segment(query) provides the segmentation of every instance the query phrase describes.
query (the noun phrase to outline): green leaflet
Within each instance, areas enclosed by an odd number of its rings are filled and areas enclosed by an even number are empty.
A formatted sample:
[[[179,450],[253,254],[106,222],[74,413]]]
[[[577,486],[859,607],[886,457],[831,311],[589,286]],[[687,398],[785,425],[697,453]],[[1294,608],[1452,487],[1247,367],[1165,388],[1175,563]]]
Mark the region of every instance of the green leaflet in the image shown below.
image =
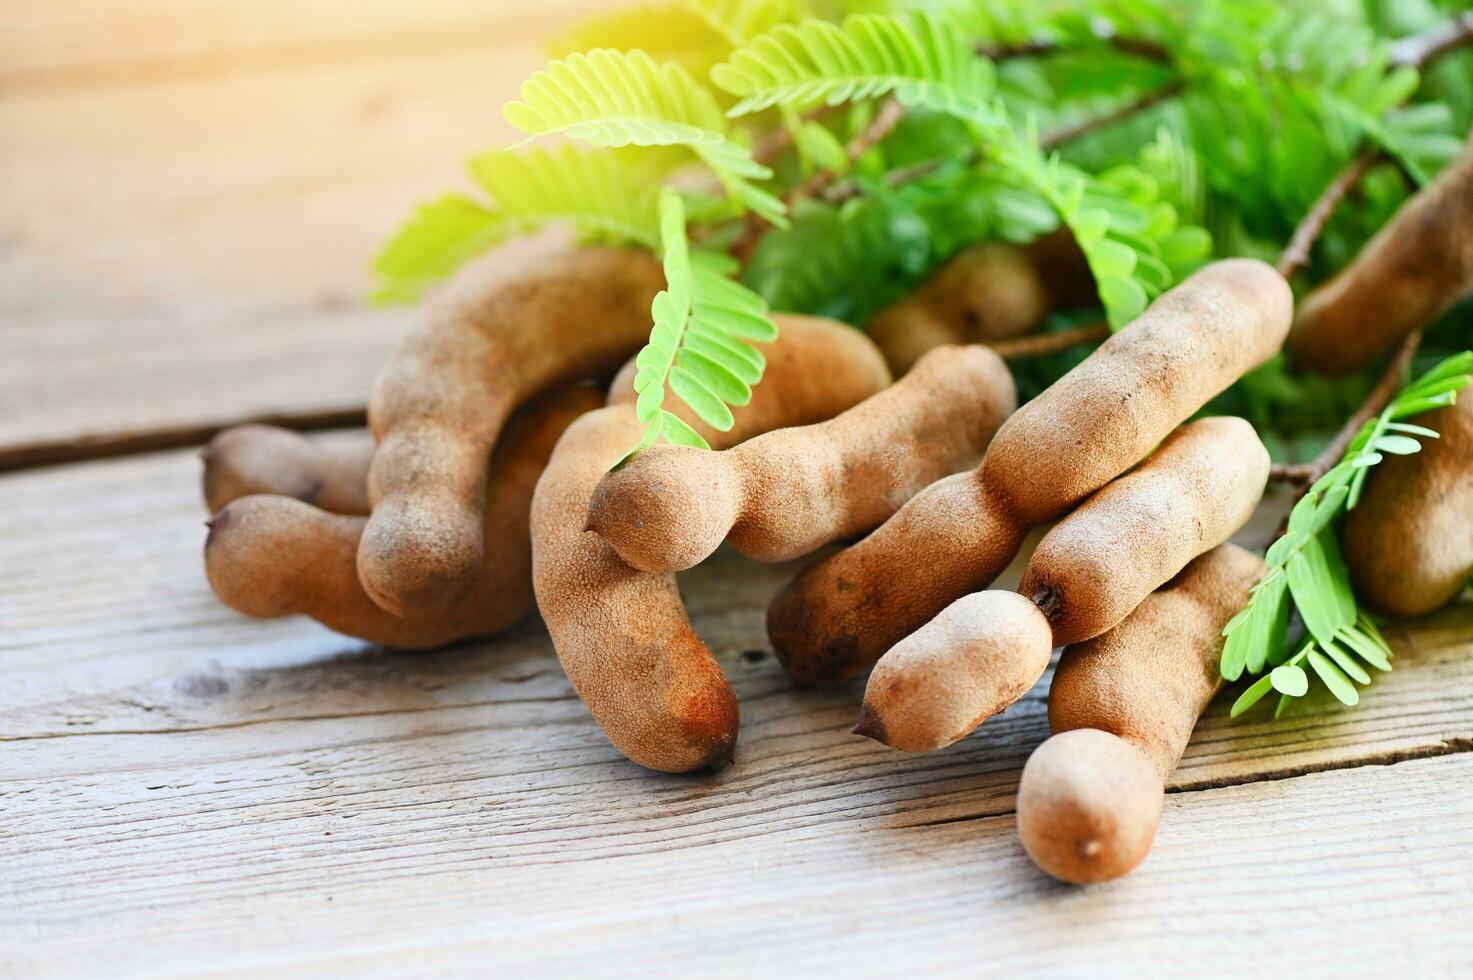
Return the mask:
[[[728,431],[735,422],[729,406],[743,406],[751,400],[751,386],[759,382],[766,362],[752,344],[776,339],[777,331],[761,298],[730,278],[738,270],[735,261],[716,253],[692,251],[687,237],[685,206],[679,194],[666,188],[659,201],[663,263],[667,285],[652,303],[653,325],[649,341],[636,357],[636,415],[646,427],[643,437],[616,466],[663,437],[671,443],[709,449],[703,437],[666,407],[667,388],[702,421],[718,431]]]
[[[642,50],[597,49],[554,61],[522,85],[521,100],[504,106],[506,121],[530,136],[560,135],[601,147],[685,145],[710,167],[732,197],[776,224],[784,221],[782,202],[753,183],[769,179],[773,171],[755,161],[747,147],[731,139],[727,121],[713,94],[677,63],[658,63]]]
[[[1228,681],[1259,674],[1267,665],[1275,668],[1251,684],[1232,706],[1233,717],[1249,709],[1272,690],[1281,694],[1276,717],[1305,692],[1311,671],[1337,700],[1349,706],[1359,702],[1358,684],[1370,683],[1374,671],[1390,671],[1392,651],[1374,624],[1357,606],[1339,543],[1337,518],[1357,504],[1368,472],[1388,454],[1406,455],[1420,450],[1420,439],[1437,437],[1432,429],[1399,420],[1455,401],[1458,391],[1473,382],[1472,350],[1450,357],[1404,388],[1379,416],[1367,422],[1350,444],[1342,461],[1315,483],[1291,512],[1286,533],[1271,545],[1264,559],[1270,570],[1254,590],[1248,605],[1227,624],[1219,672]],[[1308,635],[1295,655],[1280,664],[1287,628],[1289,599],[1299,611]]]
[[[427,286],[450,275],[464,262],[513,235],[531,231],[551,222],[567,222],[594,239],[656,247],[659,241],[656,191],[615,152],[567,145],[553,150],[534,149],[524,153],[493,149],[471,159],[470,172],[491,203],[488,208],[462,195],[448,195],[419,209],[380,253],[372,269],[378,282],[374,298],[381,301],[417,300]]]

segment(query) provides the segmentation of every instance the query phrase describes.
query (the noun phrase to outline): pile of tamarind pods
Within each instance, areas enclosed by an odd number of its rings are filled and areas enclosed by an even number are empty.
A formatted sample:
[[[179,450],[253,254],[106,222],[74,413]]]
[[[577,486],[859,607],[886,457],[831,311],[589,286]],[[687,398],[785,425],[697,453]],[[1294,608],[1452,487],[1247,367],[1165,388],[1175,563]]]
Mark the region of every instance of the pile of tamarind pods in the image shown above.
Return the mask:
[[[1269,455],[1250,424],[1234,417],[1194,418],[1210,400],[1289,343],[1292,357],[1335,372],[1363,366],[1473,287],[1473,250],[1442,249],[1433,263],[1420,237],[1473,219],[1473,155],[1467,154],[1437,182],[1414,198],[1350,268],[1295,307],[1289,284],[1267,264],[1245,258],[1215,262],[1183,281],[1021,409],[1010,371],[985,342],[1032,332],[1052,309],[1081,302],[1079,256],[1054,236],[1026,248],[990,244],[960,254],[910,297],[876,317],[869,335],[829,320],[778,314],[780,338],[764,349],[767,375],[725,433],[684,415],[716,451],[657,444],[611,470],[640,436],[628,359],[644,344],[662,269],[647,253],[601,246],[572,250],[521,279],[467,278],[403,342],[370,398],[369,433],[333,440],[254,425],[223,432],[206,449],[204,487],[212,517],[204,561],[211,586],[229,607],[258,618],[303,613],[340,632],[390,646],[422,649],[503,630],[538,608],[568,678],[612,743],[631,760],[658,771],[691,772],[732,757],[740,713],[729,683],[687,616],[674,578],[725,544],[758,561],[790,561],[841,541],[848,546],[805,568],[770,604],[767,627],[779,661],[800,682],[826,685],[869,673],[856,731],[903,751],[931,751],[957,741],[1031,690],[1061,646],[1048,707],[1053,733],[1022,771],[1017,810],[1022,843],[1041,868],[1065,881],[1094,882],[1127,873],[1147,855],[1159,820],[1165,786],[1217,685],[1222,626],[1243,606],[1265,566],[1229,540],[1257,509],[1269,475]],[[1346,555],[1361,594],[1390,613],[1422,613],[1451,600],[1473,572],[1473,397],[1431,419],[1443,438],[1377,469],[1347,527]],[[1048,525],[1016,592],[989,588],[1032,530]],[[1382,316],[1385,296],[1417,295],[1414,316]],[[1414,238],[1421,265],[1404,261]]]

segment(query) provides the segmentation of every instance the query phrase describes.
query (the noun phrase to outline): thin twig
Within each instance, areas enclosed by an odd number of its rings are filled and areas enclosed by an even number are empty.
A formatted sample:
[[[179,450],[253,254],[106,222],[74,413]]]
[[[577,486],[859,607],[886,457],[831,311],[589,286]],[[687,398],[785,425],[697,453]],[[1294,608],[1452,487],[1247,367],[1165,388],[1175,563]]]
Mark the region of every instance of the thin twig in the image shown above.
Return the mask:
[[[845,146],[845,155],[850,165],[856,163],[862,156],[892,133],[905,115],[905,106],[893,95],[882,103],[869,124]],[[759,239],[771,224],[755,211],[748,213],[742,233],[732,247],[731,254],[744,263],[749,259]],[[784,205],[790,209],[799,201],[821,195],[830,187],[838,175],[831,168],[822,168],[806,181],[792,188],[784,198]]]
[[[1012,44],[979,45],[976,49],[977,54],[997,62],[1020,57],[1049,56],[1070,49],[1056,41],[1044,40],[1033,40]],[[1173,59],[1170,50],[1155,42],[1144,39],[1121,36],[1106,32],[1096,35],[1102,40],[1123,53],[1163,63],[1168,63]]]
[[[1287,279],[1301,272],[1310,260],[1313,245],[1347,196],[1364,178],[1367,173],[1385,154],[1378,148],[1368,146],[1360,151],[1327,186],[1298,225],[1277,264],[1278,271]],[[1392,60],[1395,65],[1422,70],[1439,58],[1465,45],[1473,44],[1473,11],[1458,16],[1426,31],[1403,39],[1394,46]]]
[[[1111,330],[1106,322],[1097,322],[1083,326],[1061,331],[993,342],[987,345],[997,354],[1007,360],[1029,359],[1104,340],[1110,336]]]
[[[1383,374],[1365,400],[1345,423],[1330,443],[1309,464],[1287,464],[1271,469],[1271,477],[1301,485],[1300,496],[1312,485],[1340,463],[1351,443],[1367,422],[1384,410],[1400,389],[1422,339],[1422,330],[1415,330],[1404,339]]]
[[[1473,42],[1473,11],[1468,11],[1424,32],[1401,39],[1393,45],[1392,62],[1397,65],[1421,69],[1454,49]]]
[[[1289,243],[1280,256],[1276,268],[1285,279],[1294,278],[1309,262],[1313,245],[1340,205],[1353,188],[1359,184],[1369,170],[1383,156],[1378,148],[1367,148],[1355,157],[1327,186],[1295,229]]]
[[[1039,141],[1040,148],[1047,151],[1123,120],[1176,96],[1185,89],[1185,80],[1178,79],[1133,101],[1101,115],[1085,119],[1043,135]]]

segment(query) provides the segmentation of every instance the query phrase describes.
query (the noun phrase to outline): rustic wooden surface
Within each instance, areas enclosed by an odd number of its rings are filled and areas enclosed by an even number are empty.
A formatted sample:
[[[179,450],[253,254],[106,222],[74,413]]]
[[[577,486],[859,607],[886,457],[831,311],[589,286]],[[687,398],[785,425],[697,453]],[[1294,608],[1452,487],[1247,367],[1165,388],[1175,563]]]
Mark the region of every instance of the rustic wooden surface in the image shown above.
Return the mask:
[[[0,1],[0,445],[0,563],[0,976],[533,974],[686,975],[892,974],[900,967],[953,975],[1226,973],[1466,974],[1473,965],[1465,908],[1473,886],[1473,605],[1388,630],[1399,659],[1352,712],[1315,698],[1287,720],[1227,720],[1224,700],[1204,719],[1175,778],[1155,852],[1134,876],[1093,890],[1059,887],[1035,872],[1015,841],[1011,806],[1019,767],[1045,734],[1044,683],[1017,706],[947,752],[910,758],[849,735],[860,689],[794,690],[770,657],[761,609],[792,568],[756,566],[724,554],[681,580],[698,627],[711,641],[743,700],[743,733],[736,764],[719,774],[676,778],[638,771],[609,747],[569,689],[535,621],[501,638],[428,654],[391,654],[298,621],[250,622],[217,604],[202,579],[198,462],[189,446],[219,424],[265,416],[307,427],[354,418],[380,361],[413,313],[365,308],[363,264],[408,202],[455,183],[460,158],[507,136],[495,106],[538,57],[528,44],[579,2],[142,0],[121,4]]]

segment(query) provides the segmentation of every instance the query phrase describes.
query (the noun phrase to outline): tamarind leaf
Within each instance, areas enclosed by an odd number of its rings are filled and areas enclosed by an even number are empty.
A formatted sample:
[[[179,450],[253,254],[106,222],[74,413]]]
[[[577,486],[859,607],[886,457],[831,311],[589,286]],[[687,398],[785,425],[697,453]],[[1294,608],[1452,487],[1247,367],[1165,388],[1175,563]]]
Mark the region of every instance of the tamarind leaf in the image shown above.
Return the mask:
[[[1373,667],[1382,671],[1390,671],[1392,667],[1387,651],[1382,650],[1375,640],[1357,628],[1346,628],[1338,638],[1358,656]]]
[[[497,150],[481,153],[469,160],[469,171],[480,186],[490,195],[502,217],[527,231],[555,221],[567,221],[582,231],[607,240],[636,243],[653,249],[660,243],[657,194],[628,163],[611,151],[589,149],[569,144],[550,150],[535,149],[526,153]]]
[[[895,95],[908,105],[927,104],[961,113],[985,114],[985,101],[993,90],[994,74],[992,63],[974,56],[968,39],[955,20],[917,11],[909,15],[853,14],[837,24],[811,19],[796,25],[783,25],[737,49],[726,62],[711,71],[712,82],[739,100],[728,114],[738,117],[777,106],[797,110]]]
[[[598,147],[652,146],[685,146],[710,167],[731,197],[776,223],[784,220],[782,202],[750,182],[773,177],[771,169],[754,160],[748,148],[730,139],[728,122],[713,93],[676,62],[659,63],[642,50],[622,51],[600,48],[559,59],[533,74],[521,87],[521,101],[508,102],[502,110],[506,121],[532,138],[557,134]]]
[[[1359,692],[1351,682],[1331,660],[1318,650],[1310,650],[1307,659],[1310,666],[1336,699],[1347,706],[1354,706],[1359,701]]]
[[[1303,696],[1308,690],[1308,676],[1301,667],[1291,664],[1285,664],[1274,669],[1268,676],[1272,688],[1282,694],[1292,697]]]
[[[1440,438],[1440,434],[1432,429],[1422,426],[1398,422],[1389,422],[1386,427],[1389,430],[1429,438]]]
[[[1337,644],[1332,643],[1321,646],[1322,652],[1330,658],[1339,668],[1342,672],[1352,679],[1362,684],[1370,684],[1372,679],[1368,672]],[[1342,641],[1344,637],[1344,630],[1339,636]]]
[[[1323,533],[1306,540],[1285,566],[1291,595],[1309,631],[1320,644],[1331,644],[1340,630],[1356,622],[1357,608],[1349,587],[1348,576],[1337,542],[1332,534]]]
[[[681,365],[672,369],[669,378],[670,388],[705,422],[720,431],[729,431],[734,424],[734,418],[730,410],[722,399],[691,371]]]
[[[1272,690],[1272,675],[1265,675],[1257,680],[1244,691],[1230,708],[1230,718],[1236,718],[1251,708]]]
[[[698,16],[714,31],[718,33],[733,47],[741,45],[783,23],[791,23],[803,18],[805,10],[798,0],[683,0],[685,6]]]
[[[461,195],[449,194],[418,207],[413,215],[382,248],[373,262],[372,270],[377,282],[371,297],[375,303],[411,302],[419,299],[428,286],[445,278],[471,257],[503,241],[515,230],[489,210]]]
[[[1410,455],[1419,452],[1422,444],[1415,439],[1399,435],[1384,435],[1377,439],[1374,444],[1375,448],[1381,452],[1390,453],[1394,455]]]
[[[663,414],[663,427],[660,434],[669,442],[676,445],[680,445],[709,450],[710,446],[699,433],[678,416],[666,410]]]

